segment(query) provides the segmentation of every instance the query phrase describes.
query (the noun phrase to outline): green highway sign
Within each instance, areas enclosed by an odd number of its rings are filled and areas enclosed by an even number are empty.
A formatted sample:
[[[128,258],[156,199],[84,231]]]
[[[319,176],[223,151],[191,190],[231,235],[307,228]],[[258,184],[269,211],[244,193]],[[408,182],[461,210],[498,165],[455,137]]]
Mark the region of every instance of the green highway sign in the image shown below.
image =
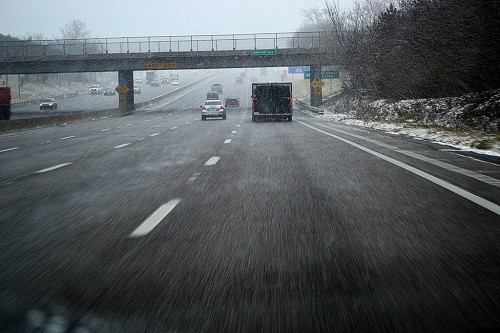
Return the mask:
[[[250,54],[254,56],[269,55],[276,55],[276,50],[274,49],[253,49],[255,50],[251,50]]]
[[[324,79],[339,79],[339,71],[322,71],[321,74],[321,78]],[[310,71],[305,71],[304,74],[304,79],[310,79]]]

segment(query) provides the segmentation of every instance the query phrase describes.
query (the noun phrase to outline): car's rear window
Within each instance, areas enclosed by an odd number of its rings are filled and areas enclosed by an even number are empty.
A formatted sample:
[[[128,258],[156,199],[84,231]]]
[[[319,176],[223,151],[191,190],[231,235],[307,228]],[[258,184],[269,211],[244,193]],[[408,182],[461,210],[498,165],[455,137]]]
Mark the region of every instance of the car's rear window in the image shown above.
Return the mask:
[[[217,100],[215,101],[209,101],[205,102],[205,105],[220,105],[222,104],[221,101]]]

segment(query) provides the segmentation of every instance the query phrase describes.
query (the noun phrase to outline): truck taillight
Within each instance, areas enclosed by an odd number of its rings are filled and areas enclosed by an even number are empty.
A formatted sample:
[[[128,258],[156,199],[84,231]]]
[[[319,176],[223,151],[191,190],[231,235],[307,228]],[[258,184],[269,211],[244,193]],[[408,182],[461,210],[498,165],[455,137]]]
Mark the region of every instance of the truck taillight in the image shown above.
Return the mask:
[[[254,97],[252,97],[252,105],[254,105]]]
[[[292,105],[293,103],[293,98],[294,97],[290,96],[289,104]]]

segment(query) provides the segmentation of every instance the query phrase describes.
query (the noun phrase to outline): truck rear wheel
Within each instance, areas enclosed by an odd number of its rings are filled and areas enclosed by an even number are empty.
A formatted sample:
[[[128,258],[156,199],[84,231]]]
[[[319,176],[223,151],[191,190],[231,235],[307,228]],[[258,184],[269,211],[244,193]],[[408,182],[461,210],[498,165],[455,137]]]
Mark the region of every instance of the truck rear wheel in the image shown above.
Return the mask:
[[[292,122],[292,116],[289,116],[288,119],[289,122]]]

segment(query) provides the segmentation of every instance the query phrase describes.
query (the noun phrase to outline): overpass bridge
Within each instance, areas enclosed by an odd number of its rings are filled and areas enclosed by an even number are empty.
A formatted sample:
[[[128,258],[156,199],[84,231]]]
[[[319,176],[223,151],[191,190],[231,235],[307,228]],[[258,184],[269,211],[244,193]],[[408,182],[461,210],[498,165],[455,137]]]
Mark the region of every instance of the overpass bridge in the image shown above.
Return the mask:
[[[334,65],[333,60],[328,54],[324,45],[326,32],[294,32],[292,33],[269,33],[247,34],[135,37],[96,38],[48,40],[12,41],[0,42],[0,74],[29,74],[118,71],[120,99],[120,108],[124,110],[134,110],[133,71],[138,70],[234,68],[255,67],[300,66],[306,65],[311,66],[310,81],[314,82],[321,78],[321,65]],[[318,106],[321,102],[321,90],[311,86],[311,104]]]

